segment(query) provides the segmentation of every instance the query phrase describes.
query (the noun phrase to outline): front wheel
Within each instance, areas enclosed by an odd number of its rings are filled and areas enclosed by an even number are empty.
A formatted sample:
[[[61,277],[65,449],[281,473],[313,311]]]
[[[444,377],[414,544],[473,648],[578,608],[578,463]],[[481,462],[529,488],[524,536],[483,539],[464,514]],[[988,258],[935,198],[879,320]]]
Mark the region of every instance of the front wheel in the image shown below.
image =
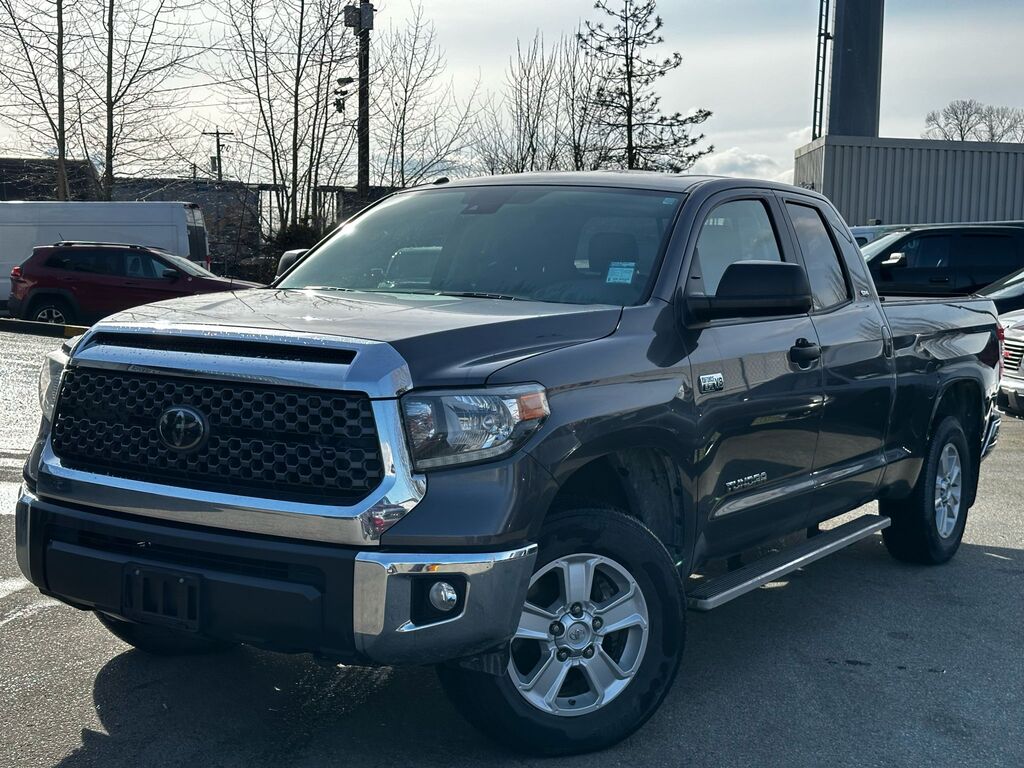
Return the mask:
[[[559,514],[546,524],[540,536],[538,558],[516,634],[511,641],[509,666],[501,677],[450,666],[437,668],[442,685],[464,717],[491,737],[516,750],[548,755],[573,754],[598,750],[618,742],[640,727],[656,710],[674,681],[685,639],[685,603],[681,579],[667,550],[642,523],[617,511],[605,509],[580,509]]]

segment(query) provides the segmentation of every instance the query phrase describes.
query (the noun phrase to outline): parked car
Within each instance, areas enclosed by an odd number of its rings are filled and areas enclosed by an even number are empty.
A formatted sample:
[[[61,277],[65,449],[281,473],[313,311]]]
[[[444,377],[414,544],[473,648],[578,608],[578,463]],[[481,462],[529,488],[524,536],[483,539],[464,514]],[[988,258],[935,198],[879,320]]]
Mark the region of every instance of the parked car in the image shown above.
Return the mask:
[[[907,231],[910,227],[907,225],[865,225],[863,226],[854,226],[850,228],[858,247],[862,247],[878,239],[887,234],[899,231]]]
[[[207,234],[201,210],[197,204],[181,202],[103,202],[85,201],[57,202],[16,201],[0,203],[0,303],[5,302],[10,291],[8,277],[13,267],[23,263],[31,254],[34,248],[59,241],[96,241],[136,243],[184,256],[197,263],[209,266]]]
[[[501,176],[405,190],[364,211],[293,264],[271,289],[158,302],[105,320],[49,358],[40,380],[42,422],[14,516],[17,560],[26,577],[52,597],[91,612],[114,634],[143,651],[166,654],[209,651],[240,643],[360,665],[436,664],[443,687],[468,720],[512,748],[557,755],[601,749],[633,733],[657,709],[675,679],[685,640],[686,607],[707,611],[879,530],[890,553],[901,560],[938,565],[956,554],[977,491],[980,463],[996,442],[1001,417],[995,406],[1002,356],[994,305],[984,298],[880,300],[851,232],[824,196],[772,182],[659,174],[560,173]],[[876,501],[879,508],[714,579],[705,567]],[[399,254],[401,276],[387,273]]]
[[[1004,352],[1004,369],[1000,384],[999,405],[1003,410],[1018,416],[1024,416],[1024,369],[1021,364],[1024,359],[1024,310],[1001,315],[999,319],[1005,333]]]
[[[155,249],[134,245],[60,242],[53,245],[35,248],[28,260],[11,271],[11,292],[8,305],[11,315],[18,318],[52,323],[87,324],[105,316],[146,303],[172,298],[256,287],[260,284],[219,277],[188,259]]]
[[[1024,269],[1021,269],[979,290],[978,293],[985,296],[994,302],[1001,316],[1024,309]]]
[[[879,293],[883,295],[963,295],[973,293],[1024,267],[1024,226],[1006,225],[960,225],[917,228],[885,235],[861,248]]]

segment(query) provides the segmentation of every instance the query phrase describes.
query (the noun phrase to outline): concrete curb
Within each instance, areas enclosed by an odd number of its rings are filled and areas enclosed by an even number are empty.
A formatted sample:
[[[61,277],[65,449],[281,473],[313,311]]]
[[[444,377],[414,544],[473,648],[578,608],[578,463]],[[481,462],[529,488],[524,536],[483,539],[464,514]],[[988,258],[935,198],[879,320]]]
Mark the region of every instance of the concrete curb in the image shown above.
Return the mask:
[[[86,332],[89,328],[82,326],[57,324],[4,318],[0,318],[0,332],[37,335],[58,338],[69,338]]]

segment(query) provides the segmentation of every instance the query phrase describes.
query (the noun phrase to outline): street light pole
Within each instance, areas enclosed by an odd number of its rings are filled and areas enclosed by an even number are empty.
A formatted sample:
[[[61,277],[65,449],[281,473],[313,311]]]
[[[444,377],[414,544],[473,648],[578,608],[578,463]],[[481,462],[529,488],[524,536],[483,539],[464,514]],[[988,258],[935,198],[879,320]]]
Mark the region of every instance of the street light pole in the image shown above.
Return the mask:
[[[374,8],[370,0],[359,0],[359,4],[346,7],[344,19],[345,26],[353,28],[358,39],[358,102],[357,135],[358,140],[357,155],[357,196],[364,205],[369,196],[369,170],[370,148],[369,117],[369,75],[370,53],[370,32],[373,28]]]

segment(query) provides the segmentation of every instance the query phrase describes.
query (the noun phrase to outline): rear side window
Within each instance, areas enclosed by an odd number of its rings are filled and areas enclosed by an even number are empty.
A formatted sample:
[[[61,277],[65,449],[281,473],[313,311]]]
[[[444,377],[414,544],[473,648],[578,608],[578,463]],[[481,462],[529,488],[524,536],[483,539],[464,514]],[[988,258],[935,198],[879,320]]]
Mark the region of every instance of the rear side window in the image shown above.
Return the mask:
[[[75,272],[103,275],[118,275],[123,274],[123,263],[122,254],[118,252],[84,248],[75,248],[62,251],[50,256],[46,263],[46,267]]]
[[[958,250],[958,259],[964,267],[974,265],[988,267],[1004,268],[1007,272],[1015,270],[1021,266],[1021,255],[1018,250],[1015,238],[1008,234],[992,233],[964,233],[961,239],[961,246]]]
[[[787,206],[804,260],[809,282],[812,290],[813,305],[816,310],[826,309],[849,300],[849,290],[838,252],[819,211],[813,207],[787,202]]]
[[[722,276],[731,263],[744,260],[760,260],[783,261],[779,246],[767,209],[761,200],[736,200],[721,204],[712,210],[703,223],[699,233],[690,273],[690,280],[700,281],[705,295],[715,295]]]

